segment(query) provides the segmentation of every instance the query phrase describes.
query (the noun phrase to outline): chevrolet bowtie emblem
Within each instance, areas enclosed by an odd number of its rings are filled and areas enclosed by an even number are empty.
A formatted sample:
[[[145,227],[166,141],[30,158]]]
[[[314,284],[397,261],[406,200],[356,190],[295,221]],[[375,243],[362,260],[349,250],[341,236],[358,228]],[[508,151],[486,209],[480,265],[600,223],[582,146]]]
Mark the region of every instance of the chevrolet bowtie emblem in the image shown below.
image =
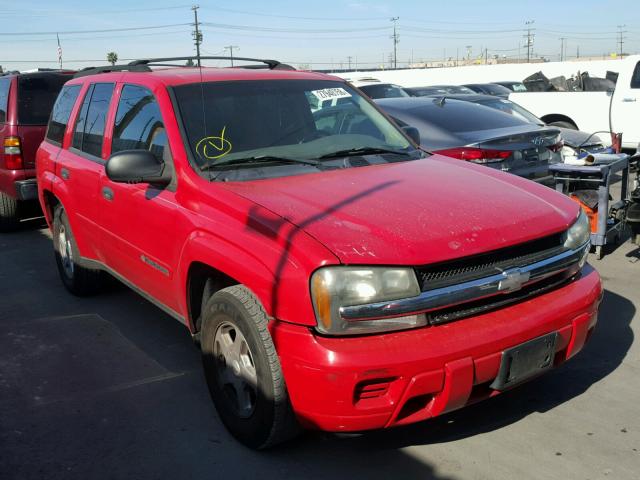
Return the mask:
[[[521,289],[524,284],[529,280],[530,276],[530,272],[523,272],[517,268],[512,268],[514,269],[505,270],[502,274],[504,278],[499,282],[498,289],[500,291],[509,292],[513,292]]]

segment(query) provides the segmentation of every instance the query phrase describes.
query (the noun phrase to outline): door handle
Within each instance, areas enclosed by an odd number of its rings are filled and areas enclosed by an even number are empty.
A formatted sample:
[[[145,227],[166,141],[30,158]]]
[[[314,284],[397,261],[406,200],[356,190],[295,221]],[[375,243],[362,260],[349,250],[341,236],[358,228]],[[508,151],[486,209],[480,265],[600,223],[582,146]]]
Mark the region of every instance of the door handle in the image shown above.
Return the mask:
[[[622,102],[636,102],[636,98],[634,97],[626,97],[628,98],[624,98],[623,97]]]
[[[108,201],[113,201],[114,197],[114,193],[112,189],[108,187],[103,187],[102,190],[102,196]]]
[[[70,173],[65,167],[61,168],[61,176],[63,180],[68,180],[70,177]]]

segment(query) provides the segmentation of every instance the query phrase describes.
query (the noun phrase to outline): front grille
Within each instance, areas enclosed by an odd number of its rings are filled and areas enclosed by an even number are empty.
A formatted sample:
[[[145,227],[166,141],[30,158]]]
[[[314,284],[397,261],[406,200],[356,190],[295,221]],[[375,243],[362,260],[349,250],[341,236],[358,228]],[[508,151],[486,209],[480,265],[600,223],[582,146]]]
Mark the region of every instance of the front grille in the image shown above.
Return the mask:
[[[515,292],[510,293],[470,302],[446,309],[439,310],[427,314],[427,319],[430,325],[436,325],[451,322],[468,316],[477,315],[501,308],[512,304],[526,300],[557,288],[575,279],[575,274],[572,279],[565,274],[559,274],[523,288]]]
[[[529,242],[474,256],[422,267],[415,268],[422,291],[426,291],[462,283],[497,274],[506,269],[525,266],[558,254],[564,251],[563,242],[563,232]]]

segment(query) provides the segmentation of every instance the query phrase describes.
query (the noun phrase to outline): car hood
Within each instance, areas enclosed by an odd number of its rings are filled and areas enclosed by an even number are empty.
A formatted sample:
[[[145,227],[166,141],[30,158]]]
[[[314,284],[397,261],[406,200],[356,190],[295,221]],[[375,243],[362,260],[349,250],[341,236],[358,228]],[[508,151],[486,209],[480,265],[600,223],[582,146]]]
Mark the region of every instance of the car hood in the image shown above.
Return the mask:
[[[485,252],[543,237],[566,229],[577,218],[578,206],[566,197],[548,188],[520,178],[491,169],[438,155],[420,160],[353,168],[246,182],[225,182],[223,186],[281,216],[326,246],[345,264],[389,264],[422,265]]]

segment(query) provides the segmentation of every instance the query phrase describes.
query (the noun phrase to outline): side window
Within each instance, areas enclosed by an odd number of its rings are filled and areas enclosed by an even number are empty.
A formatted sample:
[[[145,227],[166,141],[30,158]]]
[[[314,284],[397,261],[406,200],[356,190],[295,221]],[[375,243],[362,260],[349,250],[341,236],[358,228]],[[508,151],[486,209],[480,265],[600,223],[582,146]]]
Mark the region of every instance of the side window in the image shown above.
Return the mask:
[[[96,157],[100,157],[102,148],[106,117],[115,84],[99,83],[91,86],[84,98],[81,110],[75,128],[72,146]]]
[[[46,135],[46,138],[56,143],[61,144],[63,140],[64,135],[72,110],[80,91],[81,85],[74,85],[72,86],[64,87],[61,91],[54,105]]]
[[[640,89],[640,62],[638,62],[635,67],[634,72],[632,76],[631,83],[630,87],[634,89]],[[1,107],[1,101],[0,103],[0,109]],[[1,99],[1,94],[0,97]]]
[[[169,154],[168,141],[157,101],[151,92],[145,88],[133,85],[125,85],[122,90],[117,110],[112,143],[112,153],[125,150],[140,149],[148,150],[154,153],[159,159],[163,159],[165,155]]]
[[[11,83],[11,79],[7,78],[1,79],[0,77],[0,123],[6,122],[7,111],[8,105],[8,99],[9,91]]]

